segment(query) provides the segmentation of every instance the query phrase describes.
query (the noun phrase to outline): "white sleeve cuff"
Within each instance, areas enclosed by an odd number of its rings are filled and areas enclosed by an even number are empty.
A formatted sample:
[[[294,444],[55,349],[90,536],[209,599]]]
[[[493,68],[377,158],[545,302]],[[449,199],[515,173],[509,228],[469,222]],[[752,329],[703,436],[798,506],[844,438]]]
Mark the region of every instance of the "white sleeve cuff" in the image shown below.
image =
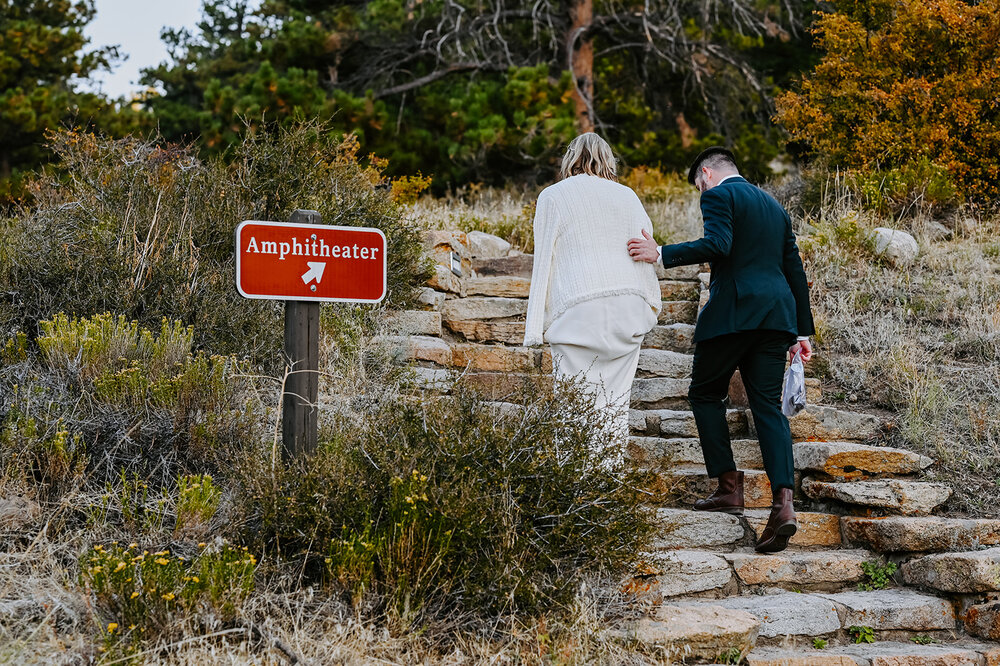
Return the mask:
[[[797,341],[808,341],[810,337],[806,336],[797,336]]]
[[[657,251],[658,252],[657,256],[656,265],[662,268],[665,268],[663,262],[663,257],[662,246],[658,246]]]

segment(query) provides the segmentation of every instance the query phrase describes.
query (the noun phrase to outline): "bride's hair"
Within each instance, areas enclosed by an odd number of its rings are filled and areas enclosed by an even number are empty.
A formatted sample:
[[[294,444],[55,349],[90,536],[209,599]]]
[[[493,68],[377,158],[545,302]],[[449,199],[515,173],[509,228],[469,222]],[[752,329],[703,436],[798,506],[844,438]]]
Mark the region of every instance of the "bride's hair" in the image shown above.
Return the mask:
[[[563,158],[559,175],[564,179],[574,175],[585,174],[597,176],[617,182],[617,163],[610,145],[602,138],[594,133],[590,132],[579,135],[571,141]]]

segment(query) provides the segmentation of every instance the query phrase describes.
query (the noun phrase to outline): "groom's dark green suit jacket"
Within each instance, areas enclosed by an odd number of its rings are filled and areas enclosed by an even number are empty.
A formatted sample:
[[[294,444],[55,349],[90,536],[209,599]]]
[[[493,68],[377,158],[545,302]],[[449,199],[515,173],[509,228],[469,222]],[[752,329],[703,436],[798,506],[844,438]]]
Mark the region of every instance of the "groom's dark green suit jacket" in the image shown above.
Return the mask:
[[[774,198],[741,177],[733,177],[701,194],[701,206],[704,222],[704,236],[700,240],[663,246],[661,250],[664,268],[711,262],[710,298],[698,318],[694,338],[697,342],[740,331],[764,329],[783,331],[804,336],[815,333],[809,301],[809,288],[788,214]]]

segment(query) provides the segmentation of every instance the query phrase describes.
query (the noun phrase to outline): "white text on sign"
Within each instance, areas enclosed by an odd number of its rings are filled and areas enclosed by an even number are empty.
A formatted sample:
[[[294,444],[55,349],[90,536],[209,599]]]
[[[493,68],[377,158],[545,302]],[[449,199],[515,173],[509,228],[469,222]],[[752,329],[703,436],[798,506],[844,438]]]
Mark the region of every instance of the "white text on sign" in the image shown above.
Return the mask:
[[[355,245],[329,245],[322,239],[314,240],[307,239],[303,242],[299,242],[297,238],[293,237],[290,242],[262,241],[258,244],[255,237],[251,236],[247,244],[246,253],[278,255],[279,260],[284,260],[286,256],[326,257],[350,259],[379,260],[378,253],[380,248]]]

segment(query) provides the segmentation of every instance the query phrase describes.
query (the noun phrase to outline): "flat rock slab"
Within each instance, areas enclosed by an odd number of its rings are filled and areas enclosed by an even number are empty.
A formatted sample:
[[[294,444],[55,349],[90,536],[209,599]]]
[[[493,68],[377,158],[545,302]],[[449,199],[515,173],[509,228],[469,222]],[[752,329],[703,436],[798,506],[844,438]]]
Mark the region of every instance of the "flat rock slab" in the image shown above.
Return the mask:
[[[646,334],[641,347],[669,350],[684,353],[690,353],[693,348],[694,325],[679,323],[670,325],[658,325]]]
[[[452,346],[452,365],[458,368],[479,371],[510,372],[531,370],[540,368],[542,361],[542,351],[537,349],[496,345],[482,345],[470,343],[460,343]]]
[[[732,597],[720,600],[714,600],[710,603],[729,609],[748,612],[760,620],[761,624],[759,632],[761,636],[770,638],[778,636],[818,636],[838,631],[842,625],[835,604],[827,599],[812,594],[786,593]]]
[[[658,377],[689,378],[694,356],[664,349],[641,349],[639,355],[638,370]]]
[[[400,335],[417,335],[440,336],[442,329],[442,317],[440,312],[424,310],[411,310],[396,313],[389,317],[387,323],[393,333]]]
[[[792,585],[801,586],[831,584],[840,585],[860,581],[864,575],[861,565],[872,557],[867,551],[853,550],[839,550],[810,552],[787,550],[779,553],[759,554],[750,551],[729,553],[723,556],[732,564],[737,577],[746,585]]]
[[[985,639],[1000,641],[1000,600],[987,603],[975,605],[969,608],[964,617],[965,630],[970,634]]]
[[[880,552],[929,552],[955,550],[974,550],[982,547],[1000,545],[1000,520],[990,519],[958,519],[939,517],[907,517],[893,516],[881,518],[844,517],[841,521],[845,541]]]
[[[470,253],[473,258],[486,259],[506,257],[511,248],[511,244],[507,241],[497,236],[480,231],[472,231],[467,234],[467,241]]]
[[[632,436],[629,441],[629,451],[632,459],[639,463],[647,464],[655,462],[662,464],[687,465],[704,465],[704,459],[699,439],[695,438],[668,438],[644,436]],[[763,464],[758,441],[748,439],[735,439],[731,441],[735,461],[740,469],[761,469]]]
[[[514,345],[519,345],[523,343],[525,326],[524,322],[501,322],[444,320],[445,327],[454,332],[460,334],[470,341],[493,342],[499,342]]]
[[[809,405],[797,415],[789,419],[793,440],[845,441],[863,441],[875,437],[881,430],[883,426],[882,420],[874,415],[845,411],[826,406]]]
[[[411,360],[432,362],[444,366],[450,365],[452,358],[452,349],[446,342],[436,337],[412,335],[414,336],[383,336],[375,338],[375,342],[386,346],[393,361],[397,363],[404,363]]]
[[[753,615],[746,612],[710,605],[695,606],[662,606],[657,611],[655,617],[638,620],[620,632],[622,638],[648,645],[663,646],[670,654],[695,659],[713,659],[726,650],[735,649],[745,654],[751,650],[756,642],[760,621]]]
[[[657,523],[662,526],[659,535],[654,542],[655,549],[697,548],[731,546],[744,541],[747,536],[744,524],[738,517],[724,513],[695,511],[670,508],[659,508],[657,512]]]
[[[659,573],[655,576],[641,582],[643,596],[651,599],[655,603],[659,603],[665,598],[718,589],[727,585],[733,579],[733,573],[726,559],[717,554],[691,550],[679,550],[656,556],[654,564]]]
[[[654,264],[655,271],[658,279],[693,281],[698,280],[701,270],[701,266],[695,265],[688,265],[669,268],[664,268],[658,264]]]
[[[700,285],[697,281],[683,280],[660,280],[659,284],[662,300],[667,301],[698,301],[700,293]]]
[[[533,255],[524,254],[499,258],[483,259],[473,259],[472,264],[472,269],[476,277],[504,276],[511,277],[531,278],[533,266]]]
[[[796,532],[789,541],[789,546],[793,547],[838,546],[842,544],[840,524],[841,517],[833,514],[797,511],[796,516],[798,527]],[[754,530],[758,538],[761,536],[769,515],[769,509],[746,509],[744,516],[746,520]]]
[[[794,444],[794,461],[797,469],[821,472],[837,479],[848,479],[895,474],[915,474],[934,463],[932,459],[907,450],[895,448],[868,446],[850,442],[800,442]]]
[[[464,295],[464,287],[462,281],[449,269],[436,263],[433,268],[433,273],[427,283],[428,286],[439,291],[451,293],[460,295]]]
[[[969,593],[1000,591],[1000,548],[992,548],[987,550],[955,553],[943,553],[924,556],[906,563],[902,566],[902,572],[905,582],[910,585],[917,585],[946,592]]]
[[[953,494],[951,489],[947,484],[891,479],[845,482],[825,482],[808,477],[802,481],[802,491],[809,497],[815,499],[833,499],[845,503],[894,511],[909,515],[927,514],[945,502]]]
[[[868,626],[878,630],[908,630],[913,631],[954,630],[956,625],[955,609],[947,600],[910,590],[890,589],[889,590],[855,591],[819,595],[835,603],[841,613],[844,626]]]

